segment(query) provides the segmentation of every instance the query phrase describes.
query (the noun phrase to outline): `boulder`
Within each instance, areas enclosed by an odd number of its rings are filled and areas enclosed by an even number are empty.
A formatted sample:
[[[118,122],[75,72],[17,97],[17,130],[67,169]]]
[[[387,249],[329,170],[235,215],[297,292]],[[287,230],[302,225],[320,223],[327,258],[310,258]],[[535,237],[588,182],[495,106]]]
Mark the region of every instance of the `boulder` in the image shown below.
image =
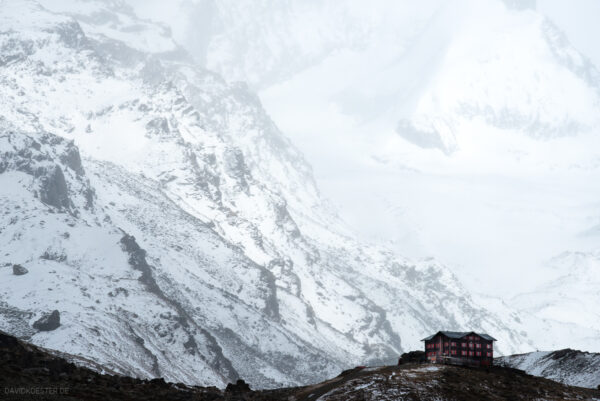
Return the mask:
[[[50,313],[43,316],[32,324],[34,328],[40,331],[50,331],[54,330],[60,326],[60,314],[58,310],[55,310]]]
[[[13,267],[13,274],[18,276],[23,275],[28,273],[28,269],[27,269],[23,266],[18,264],[14,264]]]

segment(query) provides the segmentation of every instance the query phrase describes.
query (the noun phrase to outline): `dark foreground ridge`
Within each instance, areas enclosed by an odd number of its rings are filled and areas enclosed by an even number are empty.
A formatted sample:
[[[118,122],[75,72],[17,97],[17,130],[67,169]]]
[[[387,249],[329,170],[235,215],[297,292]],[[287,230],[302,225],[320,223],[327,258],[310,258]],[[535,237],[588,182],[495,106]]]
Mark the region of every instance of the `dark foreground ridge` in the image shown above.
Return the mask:
[[[517,369],[498,367],[480,369],[412,363],[403,365],[349,370],[328,381],[310,386],[272,390],[253,391],[241,380],[223,390],[212,387],[192,387],[181,384],[167,383],[163,379],[144,380],[109,374],[101,374],[84,367],[77,366],[48,351],[23,342],[0,331],[0,399],[6,400],[186,400],[288,401],[331,400],[357,401],[372,400],[394,400],[398,401],[429,400],[460,401],[505,400],[600,400],[600,391],[568,386],[549,380],[531,376]]]
[[[258,392],[248,391],[249,387],[243,381],[230,385],[225,391],[214,387],[199,387],[189,386],[179,383],[168,383],[161,379],[144,380],[113,374],[101,374],[87,368],[78,366],[45,350],[19,340],[0,331],[0,400],[67,400],[72,401],[79,400],[94,401],[129,400],[133,401],[150,400],[164,401],[175,400],[255,400],[259,401],[286,400],[285,390],[275,390]]]

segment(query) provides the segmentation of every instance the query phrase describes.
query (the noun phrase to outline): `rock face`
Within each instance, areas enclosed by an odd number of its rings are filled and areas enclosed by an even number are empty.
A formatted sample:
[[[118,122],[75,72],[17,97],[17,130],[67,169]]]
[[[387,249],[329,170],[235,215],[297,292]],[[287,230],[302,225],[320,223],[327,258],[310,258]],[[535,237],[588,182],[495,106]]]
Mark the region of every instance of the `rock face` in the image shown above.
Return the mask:
[[[28,270],[23,266],[18,264],[14,264],[13,267],[13,274],[18,276],[23,275],[28,273]]]
[[[48,314],[43,316],[35,322],[33,323],[33,327],[38,330],[43,331],[52,331],[56,329],[60,326],[60,314],[58,310],[55,310]]]
[[[59,166],[53,166],[42,176],[40,194],[42,202],[60,209],[63,208],[67,208],[70,206],[70,202],[68,194],[68,190],[63,172]]]

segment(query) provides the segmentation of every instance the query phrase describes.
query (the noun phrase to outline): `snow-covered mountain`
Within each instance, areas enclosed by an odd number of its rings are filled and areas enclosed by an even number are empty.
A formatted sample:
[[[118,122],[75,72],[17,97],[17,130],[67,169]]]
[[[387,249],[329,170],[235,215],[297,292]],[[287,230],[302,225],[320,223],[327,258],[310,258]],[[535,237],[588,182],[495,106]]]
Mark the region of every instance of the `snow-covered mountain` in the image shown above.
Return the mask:
[[[159,14],[144,2],[138,9],[150,18],[162,20],[198,59],[230,80],[244,80],[257,90],[274,120],[300,145],[316,168],[317,180],[342,208],[342,214],[364,233],[413,256],[435,255],[451,263],[457,276],[469,289],[503,299],[478,296],[476,301],[507,321],[521,308],[519,328],[537,339],[536,348],[551,349],[575,347],[587,350],[600,350],[597,308],[599,278],[589,266],[598,243],[600,179],[600,71],[541,10],[534,1],[478,0],[406,2],[390,0],[370,2],[294,1],[209,1],[195,2],[180,0],[172,15]],[[563,258],[563,268],[549,268],[545,261],[567,248],[582,251]],[[184,20],[194,11],[211,23],[200,32]]]
[[[574,135],[599,126],[600,118],[596,112],[600,94],[600,74],[590,60],[574,48],[560,29],[535,10],[535,1],[463,0],[450,4],[436,0],[417,3],[378,0],[368,5],[358,1],[340,2],[328,0],[302,1],[292,0],[283,2],[275,0],[247,1],[177,0],[170,14],[145,2],[139,3],[139,11],[170,25],[179,39],[209,69],[219,72],[227,79],[245,81],[268,94],[280,84],[289,85],[300,79],[309,84],[316,78],[328,83],[329,98],[348,114],[370,119],[387,119],[403,138],[420,147],[437,148],[449,153],[458,148],[470,131],[486,126],[508,131],[515,130],[537,139]],[[206,24],[195,24],[201,15]]]
[[[544,275],[543,261],[567,249],[588,251],[597,247],[598,233],[585,237],[578,235],[593,222],[598,226],[598,181],[600,177],[600,75],[596,66],[568,40],[563,32],[535,8],[535,1],[474,0],[409,2],[382,0],[374,2],[264,1],[205,1],[212,28],[202,34],[204,46],[200,50],[185,41],[201,34],[191,26],[173,29],[199,59],[229,80],[245,80],[259,90],[259,95],[273,119],[305,153],[325,194],[339,204],[343,216],[365,236],[382,242],[392,240],[399,250],[412,256],[424,257],[432,255],[450,263],[470,289],[500,296],[531,290]],[[183,10],[198,10],[193,3],[181,0],[174,8],[185,21]],[[145,6],[139,8],[153,18],[162,17]],[[488,274],[479,277],[482,265]]]
[[[161,376],[169,380],[220,386],[240,376],[260,387],[316,381],[353,364],[394,360],[400,352],[418,347],[423,336],[440,328],[479,330],[494,333],[500,352],[511,353],[534,348],[525,332],[513,331],[511,323],[478,306],[449,269],[431,259],[412,263],[389,250],[358,242],[319,194],[309,164],[269,118],[258,99],[244,84],[228,84],[218,75],[200,67],[170,38],[168,30],[137,18],[131,9],[119,1],[12,1],[0,1],[0,201],[3,211],[0,217],[0,328],[43,346],[86,357],[116,371],[144,377]]]
[[[572,386],[592,388],[597,388],[600,384],[600,354],[584,352],[570,349],[548,352],[534,352],[523,354],[500,357],[495,360],[495,364],[502,366],[506,366],[521,369],[532,375],[544,377],[553,380]]]
[[[532,314],[545,319],[553,319],[584,327],[590,327],[600,331],[600,313],[598,309],[598,302],[600,294],[600,251],[594,252],[565,252],[551,259],[548,265],[546,279],[533,291],[521,294],[513,298],[510,303]]]

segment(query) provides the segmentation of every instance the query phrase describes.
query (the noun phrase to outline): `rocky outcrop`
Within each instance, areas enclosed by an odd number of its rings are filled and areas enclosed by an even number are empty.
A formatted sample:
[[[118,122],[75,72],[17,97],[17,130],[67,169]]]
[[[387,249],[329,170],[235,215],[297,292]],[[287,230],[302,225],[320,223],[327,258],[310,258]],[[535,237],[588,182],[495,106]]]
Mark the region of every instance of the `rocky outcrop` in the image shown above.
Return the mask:
[[[45,203],[60,209],[70,207],[70,202],[68,190],[64,175],[61,168],[58,166],[54,166],[41,177],[40,199]]]
[[[426,361],[426,355],[424,351],[420,351],[418,350],[416,351],[412,351],[405,353],[403,353],[399,359],[398,364],[399,365],[410,363],[425,363]]]
[[[88,210],[93,207],[95,194],[87,179],[82,165],[79,151],[73,142],[49,133],[36,133],[24,132],[0,126],[0,140],[3,144],[2,155],[0,162],[0,174],[11,171],[18,171],[33,177],[35,192],[40,201],[46,205],[71,214],[77,214],[79,206]]]
[[[242,379],[238,379],[235,384],[231,383],[228,384],[225,390],[226,393],[246,393],[251,392],[250,386],[243,380]]]

